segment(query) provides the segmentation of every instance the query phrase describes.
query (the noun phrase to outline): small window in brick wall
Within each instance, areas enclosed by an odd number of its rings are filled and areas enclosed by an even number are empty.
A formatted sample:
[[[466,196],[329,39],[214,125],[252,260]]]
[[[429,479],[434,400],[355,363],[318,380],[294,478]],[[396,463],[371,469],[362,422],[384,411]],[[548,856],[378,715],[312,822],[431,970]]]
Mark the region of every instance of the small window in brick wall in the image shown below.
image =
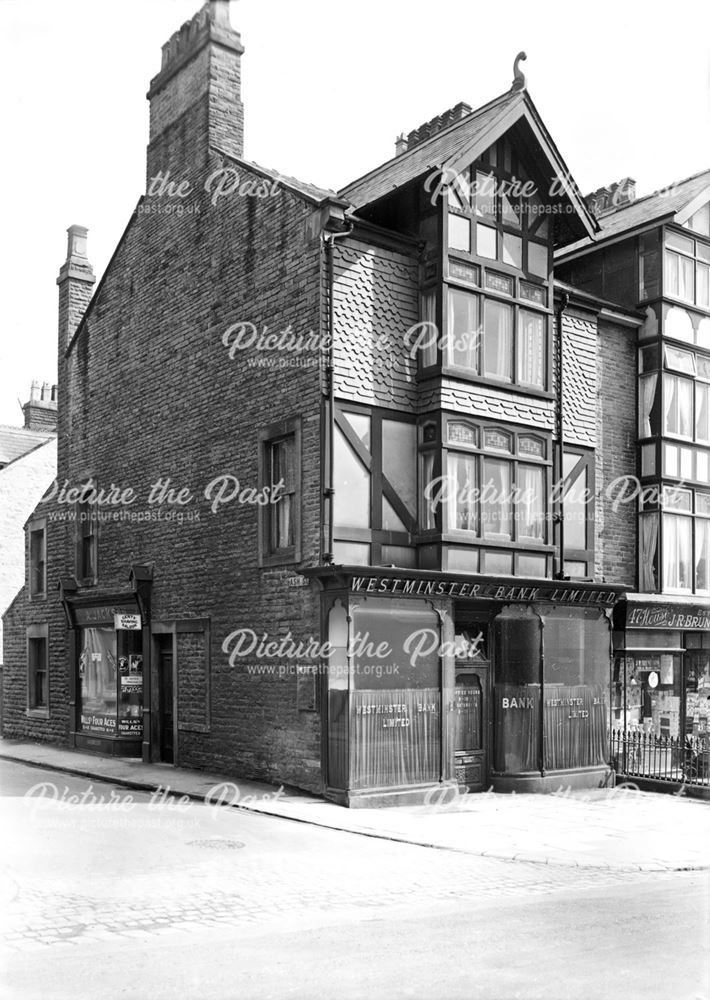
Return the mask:
[[[260,432],[259,476],[261,490],[269,501],[259,508],[260,518],[260,561],[262,565],[299,562],[301,557],[300,499],[301,495],[301,439],[300,420],[295,418],[268,427]]]
[[[31,524],[29,532],[29,589],[31,598],[44,598],[46,594],[46,523],[44,519]]]
[[[94,585],[97,581],[98,520],[96,504],[87,499],[76,504],[76,573],[79,583],[84,586]],[[87,484],[93,488],[92,494],[97,493],[98,489],[95,479],[90,479]]]
[[[28,711],[37,714],[48,715],[49,709],[48,652],[48,625],[35,625],[27,628],[27,636],[28,692],[27,703]]]

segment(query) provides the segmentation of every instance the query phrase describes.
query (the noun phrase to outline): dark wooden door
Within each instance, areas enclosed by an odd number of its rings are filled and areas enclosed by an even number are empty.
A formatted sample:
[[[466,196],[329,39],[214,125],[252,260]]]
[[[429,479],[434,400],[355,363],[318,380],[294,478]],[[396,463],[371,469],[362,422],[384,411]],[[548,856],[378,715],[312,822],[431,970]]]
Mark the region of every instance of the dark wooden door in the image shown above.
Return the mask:
[[[158,650],[159,721],[160,760],[170,763],[174,763],[174,727],[173,704],[173,661],[172,636],[164,636],[161,640]]]
[[[488,770],[488,666],[467,666],[457,669],[453,705],[453,736],[455,777],[457,782],[472,791],[482,791],[486,786]]]

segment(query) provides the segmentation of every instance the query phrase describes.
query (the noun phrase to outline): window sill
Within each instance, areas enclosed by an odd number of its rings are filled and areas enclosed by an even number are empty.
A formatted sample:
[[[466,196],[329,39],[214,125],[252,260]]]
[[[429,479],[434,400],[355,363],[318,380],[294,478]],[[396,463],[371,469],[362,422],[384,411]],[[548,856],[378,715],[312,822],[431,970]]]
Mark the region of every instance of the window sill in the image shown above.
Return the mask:
[[[438,369],[429,368],[426,375],[421,375],[417,378],[422,381],[438,376],[442,378],[450,378],[489,388],[494,388],[505,392],[518,394],[543,400],[554,401],[554,394],[546,390],[514,382],[477,375],[464,368],[444,364]]]
[[[49,709],[39,708],[33,709],[26,709],[26,717],[30,719],[42,719],[46,720],[50,718]]]

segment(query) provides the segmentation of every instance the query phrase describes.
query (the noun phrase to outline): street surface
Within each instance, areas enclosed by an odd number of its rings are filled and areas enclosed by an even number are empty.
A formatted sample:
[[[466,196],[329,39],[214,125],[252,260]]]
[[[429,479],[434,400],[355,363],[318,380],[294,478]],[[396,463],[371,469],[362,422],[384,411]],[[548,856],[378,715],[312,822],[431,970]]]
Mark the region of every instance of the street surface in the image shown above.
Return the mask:
[[[469,1000],[576,1000],[624,998],[650,1000],[710,1000],[708,872],[610,871],[503,861],[328,830],[275,817],[175,800],[40,768],[0,760],[0,807],[2,811],[2,997],[17,1000],[40,998],[246,1000],[272,998],[465,998]]]

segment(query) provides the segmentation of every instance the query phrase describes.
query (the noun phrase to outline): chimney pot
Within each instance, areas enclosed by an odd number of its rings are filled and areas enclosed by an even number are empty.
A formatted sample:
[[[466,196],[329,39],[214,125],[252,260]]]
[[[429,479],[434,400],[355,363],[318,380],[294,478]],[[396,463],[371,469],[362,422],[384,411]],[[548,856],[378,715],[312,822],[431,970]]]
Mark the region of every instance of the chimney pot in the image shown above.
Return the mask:
[[[397,157],[407,151],[408,145],[403,132],[395,139],[395,148]]]

